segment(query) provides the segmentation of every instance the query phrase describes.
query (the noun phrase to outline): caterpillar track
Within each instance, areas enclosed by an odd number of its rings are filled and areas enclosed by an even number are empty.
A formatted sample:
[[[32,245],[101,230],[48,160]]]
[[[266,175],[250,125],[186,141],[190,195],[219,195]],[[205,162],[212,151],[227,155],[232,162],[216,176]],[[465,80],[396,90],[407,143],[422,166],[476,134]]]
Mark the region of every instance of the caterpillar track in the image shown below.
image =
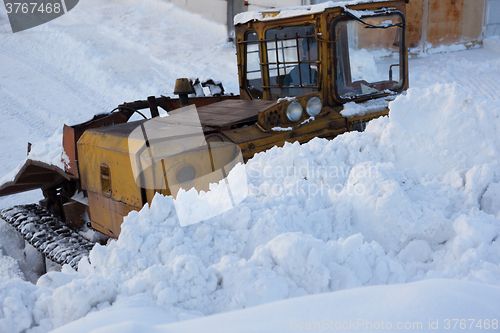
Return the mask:
[[[62,220],[39,205],[34,204],[30,205],[22,205],[4,209],[0,211],[0,217],[18,230],[24,238],[27,241],[44,255],[52,261],[62,265],[67,264],[76,269],[81,258],[88,255],[94,244],[76,232],[66,226]]]

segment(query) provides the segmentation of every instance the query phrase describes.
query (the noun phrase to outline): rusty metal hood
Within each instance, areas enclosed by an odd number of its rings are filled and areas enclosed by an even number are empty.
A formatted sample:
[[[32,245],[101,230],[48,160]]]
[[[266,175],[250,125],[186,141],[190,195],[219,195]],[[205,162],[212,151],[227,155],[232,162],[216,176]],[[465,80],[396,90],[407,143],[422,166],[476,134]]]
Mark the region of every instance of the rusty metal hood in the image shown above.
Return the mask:
[[[264,111],[276,103],[276,101],[250,100],[226,100],[224,101],[197,108],[198,113],[200,120],[202,126],[218,129],[228,129],[232,127],[236,127],[253,124],[257,122],[258,114],[260,111]]]

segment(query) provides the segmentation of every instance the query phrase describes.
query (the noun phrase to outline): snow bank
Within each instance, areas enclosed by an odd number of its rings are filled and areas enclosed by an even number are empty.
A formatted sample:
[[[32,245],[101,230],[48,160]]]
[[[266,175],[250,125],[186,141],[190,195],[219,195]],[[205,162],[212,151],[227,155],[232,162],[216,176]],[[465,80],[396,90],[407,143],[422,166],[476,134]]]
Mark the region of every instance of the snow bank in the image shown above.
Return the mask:
[[[0,220],[0,279],[4,278],[9,279],[17,277],[35,283],[44,270],[43,257],[36,249],[24,241],[23,237],[11,226],[2,220]]]
[[[94,311],[90,313],[85,317],[79,320],[70,323],[53,331],[54,333],[61,332],[83,333],[94,332],[101,332],[105,333],[114,332],[119,332],[121,333],[128,332],[132,333],[137,332],[155,332],[154,326],[163,325],[177,321],[168,312],[158,306],[147,297],[143,295],[137,295],[137,296],[125,298],[118,298],[114,303],[112,307],[107,307],[99,311]]]
[[[487,38],[483,41],[483,45],[485,49],[490,50],[497,53],[500,53],[500,36],[493,36],[488,38]]]
[[[474,186],[467,184],[468,177],[476,177],[468,182],[479,181],[478,177],[487,177],[482,181],[488,183],[499,177],[494,170],[497,166],[500,143],[500,139],[496,134],[499,130],[500,123],[496,121],[500,115],[499,101],[478,98],[471,92],[456,84],[438,84],[426,89],[410,89],[406,98],[397,98],[391,105],[391,120],[389,126],[382,135],[381,141],[393,145],[396,157],[394,161],[398,167],[411,167],[422,175],[427,174],[440,175],[445,178],[454,177],[456,182],[462,182],[467,187]],[[459,170],[466,173],[458,176]]]
[[[201,332],[208,328],[221,333],[246,332],[250,333],[261,332],[279,333],[301,330],[312,331],[355,330],[365,332],[376,332],[393,330],[424,331],[447,331],[455,327],[468,332],[481,332],[498,329],[498,321],[500,288],[461,281],[442,279],[434,279],[409,284],[369,287],[286,300],[238,311],[165,325],[155,323],[158,319],[149,322],[149,309],[135,309],[136,313],[128,318],[119,305],[113,310],[89,315],[87,321],[80,320],[54,331],[54,333],[105,332]],[[92,330],[95,326],[93,321],[109,323],[100,329]],[[451,318],[461,318],[455,321]]]
[[[456,84],[436,84],[427,88],[411,90],[390,103],[391,115],[371,122],[364,133],[347,133],[333,140],[315,139],[304,145],[290,144],[258,154],[246,166],[250,196],[230,211],[196,225],[180,227],[171,197],[155,196],[151,206],[130,214],[124,221],[120,238],[104,247],[96,244],[88,260],[81,261],[78,273],[50,273],[38,281],[37,286],[15,286],[29,299],[26,313],[37,313],[29,324],[48,330],[110,305],[118,298],[144,294],[179,320],[238,309],[293,297],[363,286],[409,282],[429,278],[442,277],[500,285],[500,223],[500,206],[495,200],[500,194],[500,177],[497,159],[500,141],[497,137],[499,103],[477,97]],[[22,312],[3,313],[13,332],[29,325]],[[8,291],[15,287],[4,284],[0,290]]]

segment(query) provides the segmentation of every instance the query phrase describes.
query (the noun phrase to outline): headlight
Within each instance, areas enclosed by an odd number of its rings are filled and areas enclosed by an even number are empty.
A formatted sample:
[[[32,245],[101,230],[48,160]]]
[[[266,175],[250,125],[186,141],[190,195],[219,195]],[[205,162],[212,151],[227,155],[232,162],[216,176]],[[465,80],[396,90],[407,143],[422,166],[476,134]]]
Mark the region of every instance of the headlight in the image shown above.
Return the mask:
[[[309,99],[306,104],[306,111],[308,115],[312,117],[316,116],[321,112],[322,106],[322,102],[320,98],[316,96],[314,96]]]
[[[297,101],[292,101],[288,106],[286,110],[286,114],[289,120],[294,122],[298,121],[302,117],[303,109],[302,105]]]
[[[196,170],[193,166],[189,164],[186,164],[177,170],[176,175],[176,179],[179,184],[186,183],[191,181],[195,179],[196,174]]]

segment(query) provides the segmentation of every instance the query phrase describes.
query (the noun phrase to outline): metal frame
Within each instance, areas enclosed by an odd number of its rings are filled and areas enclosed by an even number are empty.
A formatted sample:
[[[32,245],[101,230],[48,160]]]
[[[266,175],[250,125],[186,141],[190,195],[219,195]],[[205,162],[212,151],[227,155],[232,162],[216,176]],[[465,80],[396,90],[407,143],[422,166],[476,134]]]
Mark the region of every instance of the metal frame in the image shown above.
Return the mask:
[[[401,43],[399,49],[400,61],[399,65],[400,69],[400,77],[403,78],[403,83],[400,88],[396,90],[392,90],[395,94],[407,89],[408,82],[407,73],[408,75],[407,57],[404,52],[407,52],[406,39],[406,30],[404,27],[406,24],[405,15],[399,10],[388,10],[378,15],[368,16],[368,18],[375,17],[380,17],[392,15],[397,15],[401,17],[403,26],[402,31]],[[334,80],[333,91],[335,99],[342,104],[353,101],[357,102],[381,97],[389,95],[382,90],[377,93],[361,95],[357,97],[348,99],[342,98],[338,92],[337,72],[339,65],[338,61],[335,61],[333,66]],[[334,32],[338,24],[342,22],[357,21],[361,20],[354,18],[350,15],[343,14],[339,16],[329,24],[329,29],[333,37]],[[333,51],[334,58],[338,59],[337,49],[334,46]],[[346,16],[350,19],[345,20]],[[367,16],[362,16],[361,19],[362,19]]]

